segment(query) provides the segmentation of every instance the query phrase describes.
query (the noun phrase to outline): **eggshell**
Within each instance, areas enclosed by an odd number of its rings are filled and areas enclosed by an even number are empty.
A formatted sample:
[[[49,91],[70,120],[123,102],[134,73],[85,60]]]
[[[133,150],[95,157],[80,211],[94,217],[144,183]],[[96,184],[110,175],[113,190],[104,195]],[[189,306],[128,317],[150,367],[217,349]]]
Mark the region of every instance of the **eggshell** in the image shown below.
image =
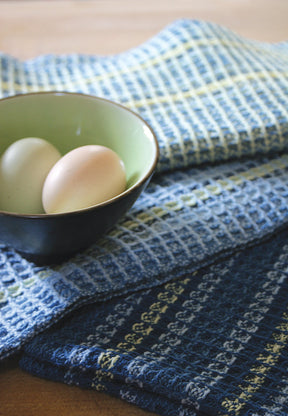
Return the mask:
[[[98,204],[108,200],[114,197],[124,191],[126,187],[126,177],[124,164],[117,154],[109,148],[98,145],[85,145],[72,150],[61,158],[53,167],[48,174],[43,187],[42,201],[45,212],[49,214],[74,211]]]
[[[24,214],[35,214],[44,213],[42,202],[42,189],[46,176],[53,165],[59,160],[61,156],[58,150],[51,144],[42,138],[28,137],[16,141],[9,146],[3,154],[0,161],[0,210]]]

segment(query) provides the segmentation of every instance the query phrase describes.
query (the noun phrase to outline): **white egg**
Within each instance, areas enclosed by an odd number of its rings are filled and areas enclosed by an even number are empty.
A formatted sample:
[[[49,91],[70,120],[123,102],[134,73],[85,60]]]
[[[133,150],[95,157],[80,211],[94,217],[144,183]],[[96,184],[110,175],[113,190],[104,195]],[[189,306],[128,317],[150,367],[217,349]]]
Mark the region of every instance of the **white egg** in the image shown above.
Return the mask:
[[[59,160],[61,156],[58,150],[51,144],[42,138],[31,137],[18,140],[11,144],[2,155],[0,162],[0,210],[24,214],[35,214],[44,213],[42,203],[42,188],[47,175],[52,166]]]
[[[126,187],[126,176],[124,163],[115,152],[105,146],[95,145],[87,145],[76,148],[65,155],[53,166],[44,182],[42,200],[45,212],[49,214],[54,213],[69,212],[89,207],[108,200],[123,192]]]

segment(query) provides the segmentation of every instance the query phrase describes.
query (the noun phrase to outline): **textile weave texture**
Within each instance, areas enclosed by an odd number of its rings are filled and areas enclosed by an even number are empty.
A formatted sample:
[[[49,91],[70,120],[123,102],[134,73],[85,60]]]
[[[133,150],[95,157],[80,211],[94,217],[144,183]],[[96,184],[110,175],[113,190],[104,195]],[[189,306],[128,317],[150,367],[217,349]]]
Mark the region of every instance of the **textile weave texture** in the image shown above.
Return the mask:
[[[214,415],[265,415],[286,416],[288,412],[287,344],[288,338],[288,311],[287,307],[288,289],[287,273],[288,261],[287,230],[284,231],[271,241],[255,246],[213,265],[158,287],[85,308],[73,314],[68,321],[37,337],[26,347],[21,366],[32,373],[67,383],[110,393],[162,415]]]
[[[159,142],[160,156],[156,174],[147,189],[129,212],[110,233],[88,249],[56,267],[40,267],[20,257],[13,249],[2,244],[0,254],[0,355],[2,359],[22,349],[21,367],[39,376],[108,392],[162,415],[288,415],[287,392],[287,270],[288,172],[288,43],[272,45],[247,40],[218,25],[199,21],[181,20],[173,23],[143,45],[119,55],[106,57],[80,55],[46,56],[22,62],[4,54],[0,55],[1,68],[0,97],[29,92],[56,90],[87,93],[117,101],[138,113],[153,127]]]

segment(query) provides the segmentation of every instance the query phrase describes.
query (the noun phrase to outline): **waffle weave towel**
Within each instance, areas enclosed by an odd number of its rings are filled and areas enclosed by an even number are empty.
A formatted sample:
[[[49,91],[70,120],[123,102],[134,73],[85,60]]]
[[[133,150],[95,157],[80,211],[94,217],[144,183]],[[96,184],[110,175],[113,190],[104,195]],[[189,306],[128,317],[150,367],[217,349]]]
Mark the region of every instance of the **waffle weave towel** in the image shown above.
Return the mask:
[[[158,414],[168,416],[238,416],[287,416],[288,412],[288,311],[287,307],[288,291],[287,271],[288,263],[287,231],[283,231],[273,240],[246,250],[211,266],[159,287],[122,297],[97,305],[89,306],[75,313],[65,322],[37,337],[26,348],[20,366],[34,374],[54,380],[107,392]]]
[[[160,156],[157,174],[145,192],[130,211],[108,235],[84,252],[57,267],[38,267],[22,258],[9,247],[2,245],[0,255],[0,356],[4,358],[26,345],[21,366],[42,376],[108,391],[164,415],[193,415],[198,408],[205,414],[244,414],[254,399],[255,405],[250,414],[286,416],[287,370],[287,316],[285,311],[286,243],[285,229],[288,218],[288,92],[288,43],[272,45],[248,41],[219,26],[199,21],[181,20],[175,22],[145,44],[117,56],[99,57],[77,55],[41,57],[22,63],[6,55],[1,55],[1,96],[45,90],[74,91],[98,95],[121,103],[139,113],[154,129],[159,140]],[[92,302],[98,303],[79,312],[79,307]],[[66,315],[55,330],[46,330]],[[67,316],[77,310],[73,318]],[[42,336],[34,336],[46,329]]]

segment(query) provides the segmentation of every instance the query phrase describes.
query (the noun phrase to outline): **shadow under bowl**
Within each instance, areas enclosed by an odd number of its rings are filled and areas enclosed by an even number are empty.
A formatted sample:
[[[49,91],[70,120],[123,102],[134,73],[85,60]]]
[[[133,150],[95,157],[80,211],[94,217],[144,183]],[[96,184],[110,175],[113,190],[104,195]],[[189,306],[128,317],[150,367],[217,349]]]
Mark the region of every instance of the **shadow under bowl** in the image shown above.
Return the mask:
[[[0,239],[2,243],[12,247],[24,257],[38,264],[58,263],[85,249],[110,230],[131,207],[149,182],[157,164],[159,150],[156,137],[152,129],[140,116],[121,105],[102,98],[75,93],[45,92],[19,95],[0,100],[0,155],[13,142],[24,137],[40,137],[52,143],[63,155],[74,148],[89,144],[105,145],[115,151],[124,162],[127,179],[127,187],[125,191],[109,201],[81,210],[67,213],[31,215],[0,211]]]

